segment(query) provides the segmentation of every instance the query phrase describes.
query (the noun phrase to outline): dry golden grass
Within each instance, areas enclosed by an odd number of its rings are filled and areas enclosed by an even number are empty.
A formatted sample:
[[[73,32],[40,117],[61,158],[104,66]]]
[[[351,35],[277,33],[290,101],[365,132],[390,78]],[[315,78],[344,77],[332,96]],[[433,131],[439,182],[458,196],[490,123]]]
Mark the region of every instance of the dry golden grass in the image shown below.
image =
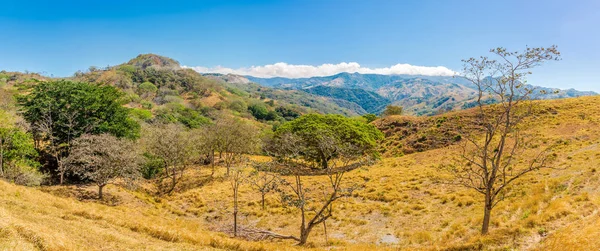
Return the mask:
[[[600,218],[597,213],[600,202],[600,96],[542,102],[539,114],[528,126],[528,132],[540,138],[525,155],[535,154],[546,145],[557,144],[558,159],[552,165],[561,169],[546,169],[526,176],[514,184],[510,197],[496,207],[492,213],[492,225],[490,235],[480,236],[479,230],[482,219],[482,198],[476,192],[442,183],[450,176],[435,168],[446,161],[458,151],[454,146],[393,158],[386,158],[366,170],[353,170],[347,177],[350,182],[368,182],[354,197],[345,199],[336,205],[334,217],[327,222],[328,238],[326,243],[323,228],[315,228],[309,240],[309,246],[315,249],[337,248],[344,250],[395,249],[420,250],[597,250],[600,246]],[[253,242],[230,238],[225,232],[231,228],[232,205],[230,184],[223,176],[224,170],[219,170],[215,179],[207,179],[209,169],[191,169],[177,194],[171,196],[159,197],[114,186],[107,187],[107,194],[117,199],[115,207],[92,201],[78,202],[70,192],[76,188],[26,188],[0,182],[0,249],[87,250],[121,250],[125,249],[178,250],[217,249],[238,250],[278,250],[299,249],[290,241],[271,241]],[[240,225],[247,227],[259,228],[285,234],[298,234],[299,214],[294,208],[283,207],[274,193],[267,197],[268,208],[264,211],[260,208],[260,195],[245,184],[240,191]],[[325,182],[324,177],[305,177],[308,184],[317,188]],[[385,244],[380,241],[392,238],[396,243]],[[94,187],[88,187],[85,191],[94,191]]]

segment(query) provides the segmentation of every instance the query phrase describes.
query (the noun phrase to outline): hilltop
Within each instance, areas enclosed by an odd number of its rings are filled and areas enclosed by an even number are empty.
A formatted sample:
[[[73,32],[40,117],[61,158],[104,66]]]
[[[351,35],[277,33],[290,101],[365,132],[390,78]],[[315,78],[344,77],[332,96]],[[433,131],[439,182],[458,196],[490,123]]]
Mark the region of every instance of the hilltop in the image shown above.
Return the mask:
[[[310,244],[316,249],[326,249],[330,246],[353,250],[380,248],[431,250],[484,250],[507,249],[532,250],[588,250],[598,246],[598,207],[600,203],[600,177],[598,173],[600,166],[600,97],[583,97],[551,101],[540,101],[541,107],[534,118],[526,123],[526,132],[537,135],[541,145],[558,144],[558,158],[551,164],[557,169],[546,169],[529,175],[515,184],[508,198],[495,209],[492,232],[487,236],[478,235],[482,209],[481,198],[471,190],[445,184],[447,176],[436,167],[450,160],[459,151],[452,141],[429,148],[403,152],[400,157],[387,157],[366,170],[358,169],[347,174],[351,181],[367,181],[354,197],[346,199],[336,206],[334,217],[327,222],[328,240],[326,245],[322,228],[316,228]],[[150,184],[139,184],[139,188],[132,190],[120,185],[107,186],[108,199],[100,203],[91,199],[94,187],[78,186],[27,188],[0,182],[2,203],[0,209],[5,220],[2,227],[4,234],[0,244],[4,248],[19,246],[28,249],[60,250],[65,249],[124,249],[142,246],[157,250],[171,249],[176,250],[209,249],[248,250],[296,249],[291,241],[243,240],[232,239],[227,235],[231,220],[230,183],[222,178],[207,180],[210,170],[197,165],[186,173],[186,179],[176,194],[157,198],[143,189]],[[293,208],[283,207],[275,193],[267,196],[267,211],[260,210],[260,195],[244,185],[240,192],[241,225],[269,230],[291,235],[297,231],[298,215]],[[374,122],[386,131],[386,141],[403,142],[396,140],[404,130],[410,130],[415,135],[428,135],[453,130],[444,122],[438,127],[436,123],[409,117],[391,117]],[[327,177],[310,177],[307,184],[318,186]],[[468,111],[446,114],[447,118],[470,116]],[[525,157],[537,151],[535,145],[525,151]],[[439,122],[444,114],[430,119]],[[220,170],[216,177],[222,177],[224,170]]]

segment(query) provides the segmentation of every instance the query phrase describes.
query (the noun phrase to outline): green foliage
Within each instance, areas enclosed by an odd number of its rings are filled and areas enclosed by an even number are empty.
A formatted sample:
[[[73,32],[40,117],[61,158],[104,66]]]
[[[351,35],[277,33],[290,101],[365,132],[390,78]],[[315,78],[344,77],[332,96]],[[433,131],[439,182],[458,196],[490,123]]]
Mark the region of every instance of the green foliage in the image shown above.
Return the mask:
[[[204,125],[210,124],[211,122],[209,118],[203,116],[197,111],[190,108],[184,107],[183,105],[176,103],[169,103],[157,111],[156,114],[157,119],[162,122],[173,123],[181,123],[189,128],[198,128]]]
[[[38,123],[52,123],[51,135],[59,143],[68,143],[69,139],[74,139],[85,133],[97,134],[108,133],[118,137],[138,138],[140,129],[139,124],[129,117],[129,110],[123,106],[123,93],[111,86],[59,80],[51,82],[43,82],[35,85],[29,94],[17,98],[22,109],[24,118],[33,125],[34,131],[39,130]]]
[[[282,117],[287,120],[292,120],[300,116],[301,115],[299,112],[289,108],[283,107],[279,107],[275,109],[275,110],[281,118]]]
[[[40,165],[35,160],[38,154],[34,147],[34,142],[31,134],[16,128],[10,128],[0,127],[0,163],[2,164],[1,168],[12,165],[27,165],[33,167],[37,167]]]
[[[136,118],[143,121],[148,121],[152,119],[152,112],[148,110],[142,109],[134,108],[130,110],[131,116],[134,118]]]
[[[153,155],[149,153],[143,153],[144,161],[140,171],[144,179],[151,179],[155,177],[162,172],[165,168],[165,161],[161,158]]]
[[[400,115],[402,114],[403,108],[400,106],[388,105],[384,111],[383,110],[382,116],[383,116]]]
[[[254,103],[249,106],[248,109],[255,118],[261,120],[266,119],[267,116],[269,112],[265,105],[262,103]]]
[[[269,111],[265,117],[265,120],[272,121],[277,120],[279,117],[278,113],[275,111]]]
[[[326,86],[321,85],[303,90],[309,93],[332,98],[337,99],[333,101],[342,100],[354,103],[358,105],[362,108],[367,112],[373,113],[377,113],[381,111],[391,101],[374,92],[363,90],[365,89],[349,88],[345,88]],[[345,104],[337,102],[341,105]]]
[[[142,108],[149,110],[153,108],[153,106],[154,106],[152,102],[147,101],[143,100],[140,104],[141,104]]]
[[[248,107],[246,103],[242,100],[233,100],[229,105],[229,109],[240,113],[248,111]]]
[[[138,86],[138,93],[144,97],[148,97],[154,94],[158,91],[158,89],[155,85],[150,82],[144,82]]]
[[[372,125],[363,123],[357,120],[344,117],[340,115],[330,115],[308,114],[286,123],[280,126],[275,133],[275,138],[284,138],[286,134],[299,138],[299,142],[295,143],[302,146],[301,154],[304,160],[310,163],[317,163],[324,168],[326,168],[330,160],[343,156],[347,158],[361,156],[378,157],[379,155],[375,149],[379,140],[383,139],[383,134],[376,128]]]
[[[373,114],[366,114],[361,116],[366,120],[367,123],[370,123],[374,121],[378,118],[377,115]]]

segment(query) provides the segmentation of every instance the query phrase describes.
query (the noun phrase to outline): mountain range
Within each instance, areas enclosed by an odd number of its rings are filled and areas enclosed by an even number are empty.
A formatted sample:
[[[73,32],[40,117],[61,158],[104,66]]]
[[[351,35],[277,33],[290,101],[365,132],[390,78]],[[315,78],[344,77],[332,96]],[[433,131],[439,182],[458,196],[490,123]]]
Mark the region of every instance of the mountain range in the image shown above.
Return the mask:
[[[267,87],[286,90],[298,90],[320,96],[331,98],[332,102],[344,107],[349,107],[347,101],[361,108],[352,110],[358,114],[371,113],[378,114],[389,104],[402,106],[407,114],[418,115],[431,115],[443,111],[469,108],[473,106],[476,93],[476,87],[468,81],[460,77],[438,76],[404,75],[390,75],[347,73],[340,73],[331,76],[304,78],[261,78],[248,76],[212,74],[227,82],[240,84],[249,83],[255,83]],[[553,99],[584,96],[597,95],[595,92],[570,89],[565,90],[533,86],[528,86],[546,94],[537,94],[536,99]]]

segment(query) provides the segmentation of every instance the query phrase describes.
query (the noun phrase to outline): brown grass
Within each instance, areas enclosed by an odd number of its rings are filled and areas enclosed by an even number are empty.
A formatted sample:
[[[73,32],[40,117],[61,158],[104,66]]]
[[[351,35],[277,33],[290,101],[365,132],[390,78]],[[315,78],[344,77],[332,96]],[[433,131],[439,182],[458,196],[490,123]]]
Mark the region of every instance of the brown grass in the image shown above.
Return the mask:
[[[308,245],[314,249],[369,250],[374,249],[435,250],[594,250],[600,247],[598,208],[600,201],[600,97],[544,101],[536,118],[528,126],[528,132],[537,135],[540,141],[525,153],[525,157],[535,154],[546,145],[558,143],[558,156],[553,165],[561,169],[548,169],[526,176],[515,184],[508,199],[492,211],[492,227],[489,236],[480,236],[479,229],[482,219],[482,198],[475,192],[443,183],[449,176],[435,168],[457,152],[456,147],[450,146],[383,160],[367,170],[354,170],[347,176],[349,182],[368,182],[353,197],[345,199],[335,206],[334,217],[327,221],[328,243],[321,227],[314,229]],[[41,250],[130,250],[134,249],[171,250],[221,249],[226,250],[280,250],[299,249],[290,241],[246,241],[229,237],[232,207],[230,186],[221,168],[217,174],[217,179],[206,182],[203,178],[210,172],[209,168],[191,169],[179,192],[169,197],[155,197],[142,191],[131,191],[115,186],[107,186],[107,194],[119,198],[115,207],[88,200],[82,202],[72,193],[55,191],[66,188],[55,187],[40,189],[20,187],[0,181],[0,249]],[[298,234],[299,214],[295,209],[282,206],[275,194],[267,196],[267,210],[261,210],[259,194],[246,185],[240,189],[240,224],[245,227],[259,228],[285,234]],[[325,177],[306,177],[309,186],[318,187],[325,182]],[[380,243],[389,234],[398,239],[396,244]],[[88,187],[86,191],[94,192],[96,187]]]

